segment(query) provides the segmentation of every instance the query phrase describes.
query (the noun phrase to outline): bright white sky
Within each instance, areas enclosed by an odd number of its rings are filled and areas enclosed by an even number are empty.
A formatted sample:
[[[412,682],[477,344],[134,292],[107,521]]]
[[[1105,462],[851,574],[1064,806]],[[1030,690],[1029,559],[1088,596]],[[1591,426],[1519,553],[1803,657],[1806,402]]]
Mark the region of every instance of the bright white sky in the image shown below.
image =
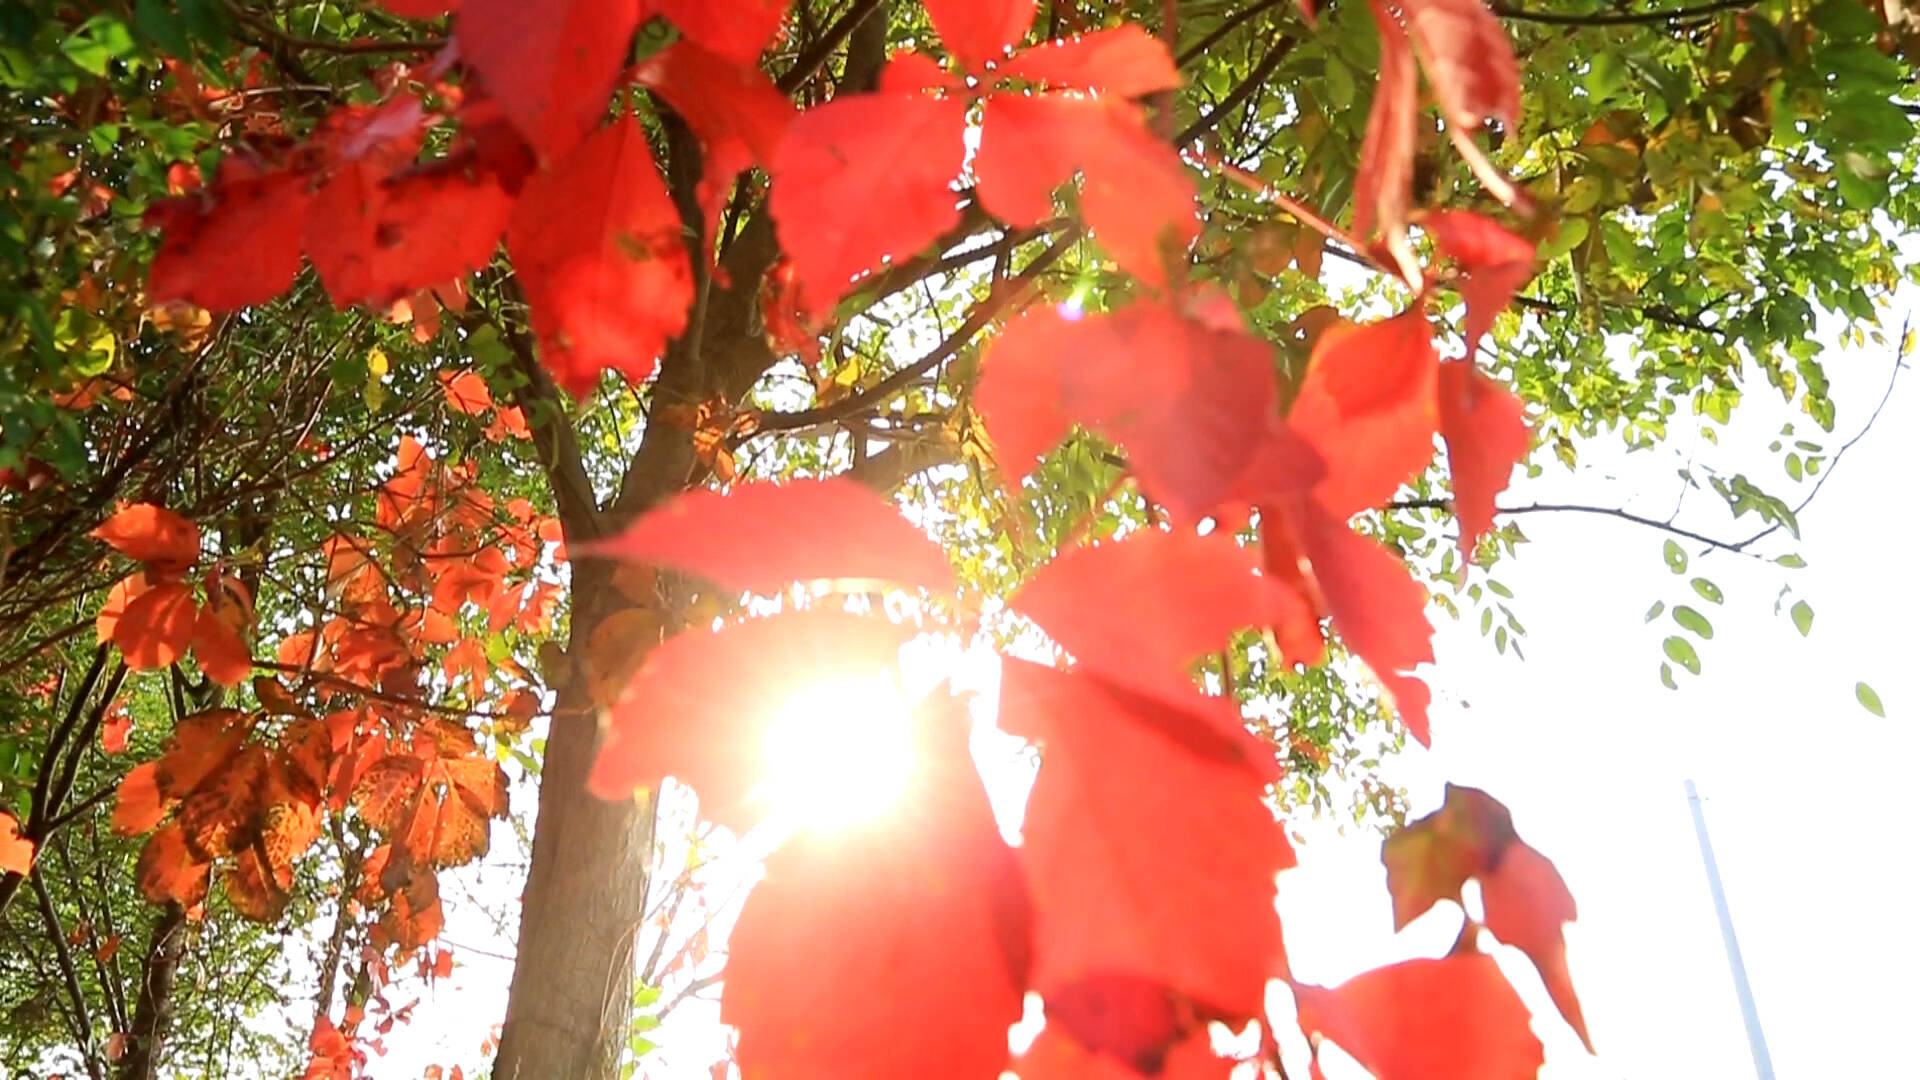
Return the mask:
[[[1641,526],[1586,515],[1530,514],[1520,520],[1532,542],[1498,570],[1528,631],[1525,661],[1499,657],[1478,633],[1474,612],[1457,624],[1438,614],[1433,747],[1389,762],[1386,776],[1411,792],[1416,814],[1435,808],[1447,779],[1485,788],[1508,804],[1523,837],[1556,861],[1581,906],[1570,932],[1571,966],[1600,1056],[1590,1058],[1552,1010],[1524,958],[1501,949],[1547,1046],[1546,1080],[1684,1079],[1752,1076],[1752,1067],[1682,788],[1688,776],[1698,784],[1778,1077],[1887,1076],[1910,1058],[1906,1034],[1919,1003],[1920,935],[1908,911],[1914,839],[1908,823],[1920,744],[1920,680],[1913,655],[1920,583],[1913,552],[1920,502],[1907,491],[1920,457],[1920,376],[1905,374],[1872,432],[1849,452],[1802,520],[1804,539],[1769,538],[1766,555],[1797,551],[1811,564],[1798,572],[1689,545],[1690,573],[1675,577],[1661,560],[1661,536]],[[1747,474],[1797,503],[1778,460],[1761,451],[1785,421],[1832,449],[1857,432],[1884,391],[1894,362],[1890,348],[1826,354],[1839,406],[1838,431],[1829,439],[1757,382],[1720,447],[1695,439],[1677,422],[1673,446],[1630,458],[1595,449],[1576,478],[1557,469],[1507,493],[1507,505],[1571,500],[1665,516],[1673,508],[1684,458]],[[1307,836],[1300,869],[1282,875],[1280,904],[1296,975],[1329,984],[1398,958],[1444,953],[1458,929],[1457,913],[1435,912],[1394,936],[1376,839],[1310,821],[1291,823]],[[480,1043],[501,1012],[510,971],[509,945],[482,921],[456,916],[448,931],[460,965],[371,1069],[378,1080],[413,1080],[428,1063],[475,1063]],[[1705,672],[1670,692],[1659,683],[1660,640],[1676,629],[1669,618],[1641,622],[1655,599],[1703,609],[1718,633],[1701,651]],[[644,1076],[703,1077],[716,1039],[711,1009],[689,1008]],[[1733,539],[1760,528],[1749,519],[1734,523],[1712,494],[1690,495],[1680,525]],[[1804,641],[1773,604],[1783,581],[1817,610],[1813,633]],[[1854,701],[1853,685],[1864,678],[1881,693],[1889,719],[1873,718]],[[1686,583],[1695,574],[1712,578],[1727,594],[1719,608],[1698,601]],[[498,898],[508,875],[484,870],[479,891]],[[1920,306],[1907,292],[1888,321]]]

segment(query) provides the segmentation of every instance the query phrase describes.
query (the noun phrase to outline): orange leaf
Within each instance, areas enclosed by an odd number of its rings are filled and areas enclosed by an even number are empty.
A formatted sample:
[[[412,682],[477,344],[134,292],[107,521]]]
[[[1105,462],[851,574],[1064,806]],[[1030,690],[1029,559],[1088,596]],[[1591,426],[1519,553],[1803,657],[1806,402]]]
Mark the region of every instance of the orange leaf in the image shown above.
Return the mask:
[[[102,749],[106,754],[115,755],[126,752],[130,732],[132,727],[132,718],[123,704],[116,704],[109,712],[102,725],[101,732]]]
[[[1487,928],[1502,942],[1520,948],[1533,962],[1559,1011],[1591,1052],[1592,1044],[1568,969],[1563,924],[1577,918],[1576,902],[1554,864],[1531,846],[1516,840],[1507,850],[1492,873],[1481,878]]]
[[[166,509],[147,503],[125,505],[90,534],[126,555],[145,564],[150,571],[164,576],[183,572],[198,560],[200,553],[200,532],[194,523]]]
[[[1178,87],[1182,80],[1164,43],[1133,23],[1026,48],[996,68],[1000,76],[1027,80],[1054,89],[1090,92],[1118,98],[1133,98]]]
[[[238,686],[252,673],[253,663],[249,648],[243,635],[230,624],[212,605],[200,611],[194,627],[193,651],[203,672],[217,684],[230,687]]]
[[[927,12],[949,52],[967,68],[977,70],[986,62],[1004,58],[1006,50],[1020,40],[1033,20],[1036,7],[1036,0],[926,0]]]
[[[155,903],[176,902],[191,909],[206,897],[211,865],[189,850],[183,828],[177,822],[153,834],[144,846],[137,867],[137,877],[142,893]]]
[[[532,325],[540,340],[543,363],[563,387],[579,396],[590,390],[604,369],[616,370],[634,382],[651,375],[667,340],[683,330],[693,295],[693,280],[681,223],[656,166],[649,142],[637,120],[628,116],[592,134],[554,171],[539,174],[527,184],[508,228],[508,246],[527,297]]]
[[[162,800],[157,781],[158,762],[145,762],[131,769],[118,788],[111,824],[112,829],[117,835],[130,836],[142,834],[156,827],[172,808],[173,800]]]
[[[479,415],[492,407],[493,403],[488,383],[479,373],[472,371],[441,371],[437,376],[442,385],[446,401],[454,410],[467,415]]]
[[[1468,953],[1437,959],[1415,959],[1370,971],[1331,989],[1299,984],[1295,988],[1303,1031],[1320,1033],[1345,1049],[1379,1080],[1532,1080],[1543,1063],[1543,1046],[1529,1028],[1529,1012],[1490,956]]]
[[[132,598],[113,627],[113,641],[120,648],[129,669],[137,671],[165,668],[180,659],[188,647],[194,632],[197,611],[192,589],[183,583],[168,583],[155,586]]]
[[[0,873],[12,873],[24,876],[31,872],[35,853],[35,844],[20,835],[18,820],[8,813],[0,813]]]
[[[1317,449],[1327,464],[1327,474],[1316,489],[1317,499],[1339,520],[1386,501],[1401,486],[1416,477],[1432,459],[1438,423],[1437,387],[1439,363],[1425,314],[1416,308],[1392,319],[1355,328],[1335,327],[1322,334],[1288,419],[1293,429]]]
[[[1438,393],[1441,432],[1445,440],[1454,493],[1454,511],[1460,527],[1460,549],[1471,556],[1480,537],[1492,527],[1496,496],[1507,487],[1514,468],[1525,458],[1531,439],[1521,402],[1506,387],[1480,372],[1468,359],[1440,364]]]

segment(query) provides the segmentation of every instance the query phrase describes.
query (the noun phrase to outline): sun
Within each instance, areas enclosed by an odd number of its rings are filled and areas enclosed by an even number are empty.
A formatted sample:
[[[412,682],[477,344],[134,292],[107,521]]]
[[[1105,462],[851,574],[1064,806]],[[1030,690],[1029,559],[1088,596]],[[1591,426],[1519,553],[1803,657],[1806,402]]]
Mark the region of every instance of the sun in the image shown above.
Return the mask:
[[[764,748],[768,779],[755,794],[768,808],[770,819],[784,832],[792,829],[835,830],[871,821],[889,812],[906,792],[915,757],[910,728],[912,706],[896,678],[878,673],[870,677],[836,680],[805,688],[783,703],[768,728]]]

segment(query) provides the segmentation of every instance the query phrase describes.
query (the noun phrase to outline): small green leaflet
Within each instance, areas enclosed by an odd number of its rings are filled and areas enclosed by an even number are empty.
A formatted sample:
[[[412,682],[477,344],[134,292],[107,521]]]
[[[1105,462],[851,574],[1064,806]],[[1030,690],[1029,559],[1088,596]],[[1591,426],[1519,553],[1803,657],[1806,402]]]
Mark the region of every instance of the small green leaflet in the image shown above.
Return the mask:
[[[1655,601],[1646,614],[1644,618],[1644,622],[1649,624],[1661,615],[1665,610],[1666,604],[1662,601]]]
[[[1688,564],[1688,556],[1676,541],[1668,539],[1665,543],[1663,552],[1664,558],[1673,573],[1680,574],[1686,571]]]
[[[1693,645],[1683,637],[1675,635],[1664,639],[1663,649],[1667,657],[1693,675],[1700,675],[1701,663]]]
[[[1802,600],[1796,602],[1791,609],[1791,616],[1796,627],[1803,637],[1810,635],[1814,617],[1814,611],[1806,601]]]
[[[1881,718],[1885,718],[1884,706],[1876,691],[1866,681],[1856,682],[1855,695],[1861,706],[1874,715]]]
[[[1673,619],[1681,626],[1704,640],[1711,640],[1715,634],[1709,620],[1693,608],[1682,605],[1673,608]]]
[[[1678,685],[1674,677],[1672,665],[1669,663],[1663,662],[1660,667],[1662,684],[1671,690],[1678,690]]]
[[[1703,599],[1711,603],[1718,604],[1723,603],[1724,595],[1722,591],[1716,584],[1709,580],[1701,577],[1692,578],[1690,583],[1695,592]]]
[[[1796,554],[1781,555],[1776,561],[1777,565],[1791,569],[1798,569],[1803,568],[1807,565],[1804,559]]]

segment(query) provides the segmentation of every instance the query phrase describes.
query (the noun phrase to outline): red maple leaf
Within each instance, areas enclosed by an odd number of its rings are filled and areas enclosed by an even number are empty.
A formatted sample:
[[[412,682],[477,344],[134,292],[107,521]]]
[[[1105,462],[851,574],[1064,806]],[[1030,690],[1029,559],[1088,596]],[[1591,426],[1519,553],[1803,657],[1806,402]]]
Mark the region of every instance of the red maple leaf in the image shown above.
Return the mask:
[[[1528,1011],[1490,956],[1462,953],[1440,959],[1416,959],[1376,969],[1329,989],[1299,983],[1295,988],[1302,1030],[1330,1038],[1381,1080],[1533,1080],[1544,1060],[1543,1046],[1530,1030]]]
[[[455,19],[455,31],[461,57],[477,72],[489,94],[545,165],[553,165],[565,157],[604,117],[641,16],[640,0],[466,0]]]
[[[1007,1027],[1021,1016],[1029,962],[1030,909],[1015,856],[1002,840],[967,750],[967,710],[944,696],[925,705],[916,718],[917,761],[911,799],[897,813],[845,833],[796,835],[766,860],[766,877],[747,898],[731,936],[721,1019],[739,1030],[737,1060],[743,1074],[773,1080],[833,1080],[848,1076],[989,1080],[1001,1072],[1008,1056]]]
[[[270,170],[243,158],[229,157],[222,164],[214,186],[158,203],[148,210],[146,222],[162,230],[161,246],[150,266],[147,291],[150,304],[183,301],[221,312],[264,302],[287,290],[299,269],[303,229],[311,194],[306,175],[287,170]]]
[[[586,138],[558,167],[535,176],[525,187],[508,229],[508,246],[530,307],[530,321],[541,342],[542,360],[562,386],[579,396],[591,388],[603,370],[613,369],[638,382],[651,375],[668,339],[682,332],[693,295],[693,279],[679,217],[656,166],[646,136],[635,119],[628,116]]]
[[[1094,975],[1119,975],[1164,985],[1226,1020],[1260,1015],[1267,979],[1278,971],[1280,941],[1273,876],[1294,861],[1283,832],[1262,799],[1267,784],[1278,777],[1271,750],[1244,730],[1230,702],[1190,694],[1187,707],[1127,691],[1090,675],[1064,673],[1016,660],[1006,660],[1002,678],[1000,727],[1042,745],[1042,764],[1027,806],[1021,852],[1036,906],[1034,987],[1047,996]]]
[[[1439,251],[1458,265],[1462,273],[1456,284],[1467,307],[1465,332],[1468,360],[1474,356],[1478,343],[1492,327],[1493,320],[1508,304],[1520,286],[1533,275],[1535,247],[1484,216],[1470,211],[1444,211],[1423,217],[1421,226],[1432,233]]]
[[[1525,458],[1531,439],[1521,402],[1507,388],[1479,371],[1469,359],[1441,364],[1438,384],[1440,429],[1445,440],[1454,493],[1454,511],[1460,527],[1460,550],[1471,555],[1480,537],[1492,526],[1496,496],[1506,488],[1514,468]]]
[[[949,591],[954,587],[952,569],[940,547],[897,513],[889,501],[845,477],[737,484],[726,492],[700,490],[678,496],[636,521],[619,536],[581,549],[586,553],[675,568],[741,591],[773,593],[794,582],[849,579]]]
[[[1420,473],[1432,459],[1438,422],[1437,384],[1439,363],[1425,314],[1417,308],[1388,320],[1359,327],[1335,326],[1322,333],[1287,420],[1294,431],[1314,446],[1327,464],[1326,475],[1314,491],[1319,503],[1340,519],[1380,504]]]
[[[692,44],[680,42],[650,57],[637,71],[637,80],[657,93],[679,113],[702,144],[703,176],[697,191],[711,241],[718,233],[720,217],[736,176],[754,166],[769,168],[788,126],[799,113],[758,67],[742,66]]]
[[[1019,42],[1034,17],[1037,0],[927,0],[924,6],[942,40],[954,57],[969,69],[979,69],[985,62],[1003,59],[1007,49]]]
[[[642,0],[645,4],[674,23],[688,39],[739,67],[751,68],[776,32],[789,0]]]

